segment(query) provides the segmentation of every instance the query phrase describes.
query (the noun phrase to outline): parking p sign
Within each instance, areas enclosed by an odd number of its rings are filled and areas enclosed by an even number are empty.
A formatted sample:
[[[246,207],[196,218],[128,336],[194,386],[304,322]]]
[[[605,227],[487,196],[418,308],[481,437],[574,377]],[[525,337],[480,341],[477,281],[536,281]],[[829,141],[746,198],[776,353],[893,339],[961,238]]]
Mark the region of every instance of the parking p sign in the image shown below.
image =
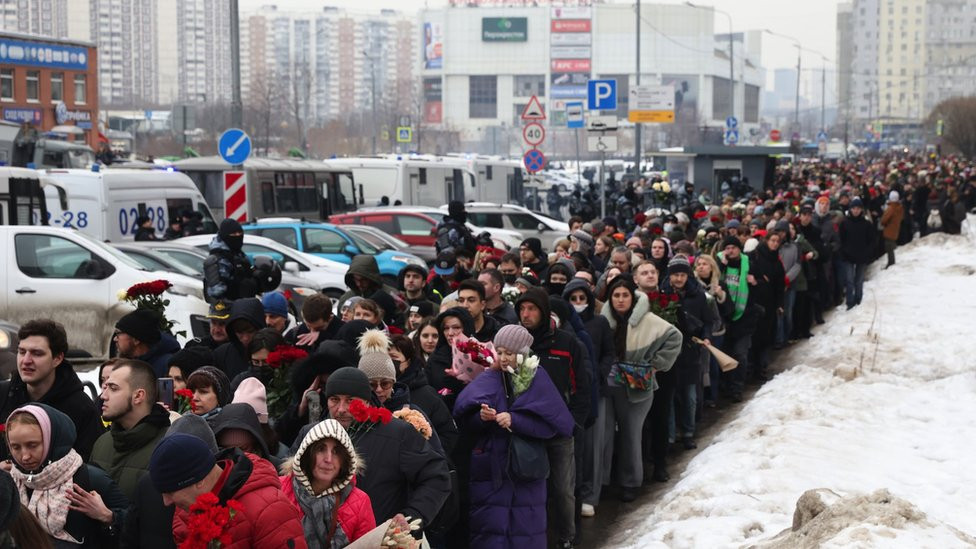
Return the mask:
[[[592,111],[599,110],[617,110],[617,93],[616,80],[612,79],[606,80],[589,80],[587,90],[588,109]]]

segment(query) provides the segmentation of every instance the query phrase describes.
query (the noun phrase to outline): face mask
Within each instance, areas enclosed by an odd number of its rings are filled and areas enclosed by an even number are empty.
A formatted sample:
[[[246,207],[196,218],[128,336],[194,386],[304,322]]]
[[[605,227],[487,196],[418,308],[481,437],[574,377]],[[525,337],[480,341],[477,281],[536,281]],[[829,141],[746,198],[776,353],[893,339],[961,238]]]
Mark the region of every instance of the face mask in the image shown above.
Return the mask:
[[[671,232],[674,228],[674,224],[672,223],[665,223],[663,227],[664,230],[667,234],[667,232]]]
[[[577,313],[582,313],[588,308],[588,304],[582,303],[584,304],[573,304],[573,308],[575,309]]]
[[[515,274],[503,274],[503,279],[506,284],[510,285],[514,285],[516,280],[517,280],[517,275]]]
[[[561,296],[564,289],[565,289],[566,283],[558,283],[548,282],[547,286],[549,290],[549,294],[552,295]]]
[[[221,238],[231,251],[237,252],[241,250],[242,248],[244,238],[242,234],[238,236],[225,236]]]

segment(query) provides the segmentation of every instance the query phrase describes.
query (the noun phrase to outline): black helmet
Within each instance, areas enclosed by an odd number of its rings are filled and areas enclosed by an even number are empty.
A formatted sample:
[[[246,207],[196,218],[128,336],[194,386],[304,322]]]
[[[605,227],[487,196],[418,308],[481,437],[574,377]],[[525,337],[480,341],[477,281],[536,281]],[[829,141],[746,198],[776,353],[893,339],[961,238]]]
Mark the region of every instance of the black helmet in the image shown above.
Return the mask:
[[[254,257],[254,276],[258,283],[261,292],[267,292],[275,290],[280,284],[282,276],[281,268],[275,260],[268,256],[259,255]]]

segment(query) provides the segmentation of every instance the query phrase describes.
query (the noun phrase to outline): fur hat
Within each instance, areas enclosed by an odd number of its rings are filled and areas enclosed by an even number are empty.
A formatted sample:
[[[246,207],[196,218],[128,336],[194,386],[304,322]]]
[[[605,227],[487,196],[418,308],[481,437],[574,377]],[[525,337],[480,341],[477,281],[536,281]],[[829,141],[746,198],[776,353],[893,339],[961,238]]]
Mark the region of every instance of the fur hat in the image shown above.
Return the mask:
[[[396,369],[388,353],[390,346],[390,341],[387,335],[382,330],[367,330],[359,340],[358,346],[360,357],[358,369],[366,374],[368,379],[396,379]]]

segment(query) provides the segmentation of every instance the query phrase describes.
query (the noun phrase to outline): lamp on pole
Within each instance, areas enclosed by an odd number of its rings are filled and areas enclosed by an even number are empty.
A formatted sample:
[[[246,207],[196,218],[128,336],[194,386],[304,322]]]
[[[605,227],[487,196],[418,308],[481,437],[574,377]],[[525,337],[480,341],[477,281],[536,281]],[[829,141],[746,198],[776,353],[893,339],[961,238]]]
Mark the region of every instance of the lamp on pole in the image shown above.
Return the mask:
[[[729,49],[729,59],[730,103],[730,116],[735,116],[735,103],[734,98],[735,94],[734,77],[734,54],[733,27],[731,15],[727,12],[716,8],[713,6],[703,6],[697,5],[689,1],[685,1],[686,5],[693,8],[708,10],[723,14],[728,19],[729,31],[728,35]]]
[[[802,46],[800,42],[794,37],[772,31],[768,29],[763,29],[766,33],[792,41],[797,49],[798,56],[797,59],[796,91],[795,98],[794,123],[794,131],[798,133],[799,131],[799,107],[800,85],[801,68]]]
[[[371,95],[372,117],[373,132],[372,139],[372,154],[377,155],[377,135],[378,129],[376,111],[376,84],[375,61],[364,49],[361,53],[370,62],[371,68]]]

